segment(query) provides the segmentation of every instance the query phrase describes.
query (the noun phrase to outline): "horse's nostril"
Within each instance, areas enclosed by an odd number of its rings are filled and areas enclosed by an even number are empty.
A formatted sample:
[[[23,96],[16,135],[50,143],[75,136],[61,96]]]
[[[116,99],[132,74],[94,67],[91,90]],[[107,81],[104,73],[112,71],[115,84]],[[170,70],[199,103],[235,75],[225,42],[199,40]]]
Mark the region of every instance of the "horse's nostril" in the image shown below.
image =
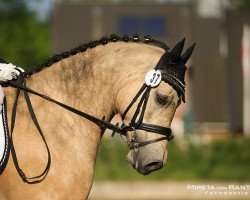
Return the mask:
[[[149,173],[153,171],[155,171],[162,168],[163,166],[163,162],[152,162],[148,164],[145,166],[146,171],[150,172]]]
[[[147,175],[154,171],[161,169],[163,166],[163,161],[154,161],[156,162],[151,162],[143,166],[141,165],[139,165],[136,169],[140,174]]]

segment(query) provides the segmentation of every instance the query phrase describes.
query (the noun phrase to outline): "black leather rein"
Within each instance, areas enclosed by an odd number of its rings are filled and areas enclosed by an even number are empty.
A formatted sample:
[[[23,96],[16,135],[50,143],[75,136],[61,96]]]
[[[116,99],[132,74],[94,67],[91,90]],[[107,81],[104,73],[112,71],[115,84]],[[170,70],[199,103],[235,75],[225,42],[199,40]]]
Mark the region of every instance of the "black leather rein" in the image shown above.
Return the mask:
[[[71,112],[76,114],[92,122],[100,127],[100,129],[109,129],[115,132],[126,136],[127,131],[132,131],[133,129],[129,126],[122,126],[121,128],[116,125],[110,123],[110,122],[99,119],[86,113],[69,106],[53,99],[45,95],[39,93],[25,86],[25,79],[22,85],[19,81],[12,81],[8,82],[8,85],[12,87],[17,88],[18,95],[19,97],[20,91],[21,90],[23,90],[27,96],[28,93],[30,93],[43,98],[64,108],[70,111]],[[141,123],[136,126],[136,129],[142,130],[150,132],[156,133],[167,136],[167,137],[172,138],[171,132],[172,134],[172,132],[170,128],[163,127],[161,126],[144,123]],[[27,102],[27,98],[26,101],[30,106],[31,102]],[[17,105],[14,106],[17,107]]]

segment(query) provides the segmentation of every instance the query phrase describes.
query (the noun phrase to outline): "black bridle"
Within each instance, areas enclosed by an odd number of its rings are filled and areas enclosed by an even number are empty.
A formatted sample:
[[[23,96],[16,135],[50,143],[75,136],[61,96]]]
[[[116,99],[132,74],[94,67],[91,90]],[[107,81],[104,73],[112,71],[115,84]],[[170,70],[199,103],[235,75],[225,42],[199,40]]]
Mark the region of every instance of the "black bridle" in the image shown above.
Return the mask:
[[[64,108],[90,121],[99,126],[101,130],[109,129],[113,131],[113,135],[116,133],[126,136],[128,131],[132,131],[134,133],[132,139],[128,143],[130,149],[137,148],[156,142],[163,140],[167,140],[170,141],[173,137],[172,132],[170,128],[156,125],[152,124],[143,123],[143,119],[150,94],[151,89],[158,86],[160,84],[161,80],[159,81],[158,85],[154,86],[144,83],[140,89],[130,103],[122,115],[122,119],[124,120],[128,112],[138,99],[141,95],[141,99],[140,99],[134,114],[129,124],[122,124],[121,128],[118,124],[114,125],[107,121],[103,119],[99,119],[86,113],[64,104],[49,97],[45,95],[39,93],[27,87],[26,86],[26,80],[24,75],[22,71],[20,71],[20,74],[17,80],[7,82],[2,85],[5,86],[10,86],[16,88],[16,96],[13,107],[12,111],[11,122],[10,141],[11,147],[10,147],[13,160],[15,166],[17,170],[19,175],[25,183],[33,184],[41,182],[47,175],[49,171],[51,163],[51,158],[50,151],[44,136],[42,130],[36,117],[29,95],[29,93],[36,95],[43,98]],[[25,99],[29,112],[34,123],[41,137],[45,144],[47,151],[48,157],[48,161],[45,169],[40,175],[30,178],[26,176],[22,169],[21,169],[17,158],[13,141],[13,133],[14,129],[19,96],[21,91],[23,91]],[[178,94],[182,94],[183,91],[185,91],[185,86],[176,77],[169,75],[160,69],[166,64],[165,62],[169,53],[167,52],[162,55],[154,70],[162,73],[162,80],[166,82],[173,86],[174,88],[178,88]],[[138,140],[136,132],[137,130],[141,130],[145,131],[160,134],[166,137],[163,137],[148,141],[140,142]]]
[[[158,86],[160,82],[155,86],[153,87],[145,82],[132,100],[122,115],[122,120],[124,120],[128,112],[138,99],[141,95],[141,98],[130,122],[128,125],[122,124],[122,128],[126,134],[128,130],[129,131],[133,131],[133,135],[130,141],[127,141],[128,144],[131,150],[132,149],[137,148],[153,143],[163,140],[167,140],[169,141],[174,138],[173,137],[171,128],[155,125],[153,124],[143,123],[143,120],[148,100],[150,95],[151,89],[156,87]],[[139,142],[136,132],[136,130],[141,130],[145,131],[159,134],[165,136],[165,137],[158,138],[153,140],[141,142]],[[162,65],[163,65],[167,55],[167,51],[165,54],[163,54],[159,61],[154,69],[155,71],[159,70]],[[153,76],[153,78],[151,82],[155,81],[156,76]]]

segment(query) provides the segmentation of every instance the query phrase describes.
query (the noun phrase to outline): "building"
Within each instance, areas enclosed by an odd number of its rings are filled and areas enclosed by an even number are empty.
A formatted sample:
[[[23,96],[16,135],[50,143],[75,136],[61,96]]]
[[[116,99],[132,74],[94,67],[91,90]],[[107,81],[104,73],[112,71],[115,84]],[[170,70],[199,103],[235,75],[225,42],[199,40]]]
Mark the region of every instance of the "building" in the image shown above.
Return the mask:
[[[163,41],[171,47],[183,38],[186,37],[186,47],[195,41],[197,44],[195,52],[192,57],[193,59],[190,65],[188,86],[190,92],[189,96],[191,104],[185,106],[189,109],[184,110],[186,131],[196,130],[201,131],[207,130],[210,132],[226,131],[241,132],[243,129],[243,107],[242,102],[243,96],[241,68],[241,58],[239,46],[239,42],[242,34],[234,29],[235,23],[233,14],[228,13],[226,18],[221,12],[216,12],[211,15],[207,15],[202,5],[198,5],[201,11],[197,12],[197,4],[185,2],[179,3],[170,3],[161,4],[133,5],[126,4],[106,5],[100,6],[92,5],[61,3],[56,4],[53,13],[52,35],[53,53],[59,53],[75,47],[82,43],[115,33],[121,35],[138,33],[142,35],[148,34],[155,38]],[[240,84],[236,85],[231,80],[236,80]],[[237,34],[237,41],[231,38]],[[241,19],[239,30],[241,30],[242,21]],[[243,21],[247,21],[246,16]]]

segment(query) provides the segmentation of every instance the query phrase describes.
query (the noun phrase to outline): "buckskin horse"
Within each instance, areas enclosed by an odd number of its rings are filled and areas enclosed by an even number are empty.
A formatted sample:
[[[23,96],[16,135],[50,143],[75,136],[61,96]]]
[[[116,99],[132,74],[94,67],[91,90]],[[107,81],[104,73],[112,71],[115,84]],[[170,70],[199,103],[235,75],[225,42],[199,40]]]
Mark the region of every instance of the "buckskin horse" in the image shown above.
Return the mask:
[[[112,35],[80,46],[68,52],[54,56],[42,65],[30,72],[21,73],[17,79],[3,84],[6,97],[7,118],[10,129],[10,158],[3,172],[0,176],[0,200],[14,200],[27,199],[38,200],[87,199],[91,188],[97,152],[104,130],[108,128],[119,134],[125,135],[130,149],[126,159],[140,173],[145,175],[162,168],[166,161],[167,153],[167,143],[172,137],[170,126],[175,112],[181,101],[185,101],[185,83],[184,79],[186,68],[185,64],[193,53],[194,45],[190,46],[183,54],[184,40],[180,42],[171,50],[162,42],[153,39],[147,36],[143,40],[136,35],[132,37]],[[112,125],[106,120],[111,118],[115,112],[122,115],[123,125]]]

